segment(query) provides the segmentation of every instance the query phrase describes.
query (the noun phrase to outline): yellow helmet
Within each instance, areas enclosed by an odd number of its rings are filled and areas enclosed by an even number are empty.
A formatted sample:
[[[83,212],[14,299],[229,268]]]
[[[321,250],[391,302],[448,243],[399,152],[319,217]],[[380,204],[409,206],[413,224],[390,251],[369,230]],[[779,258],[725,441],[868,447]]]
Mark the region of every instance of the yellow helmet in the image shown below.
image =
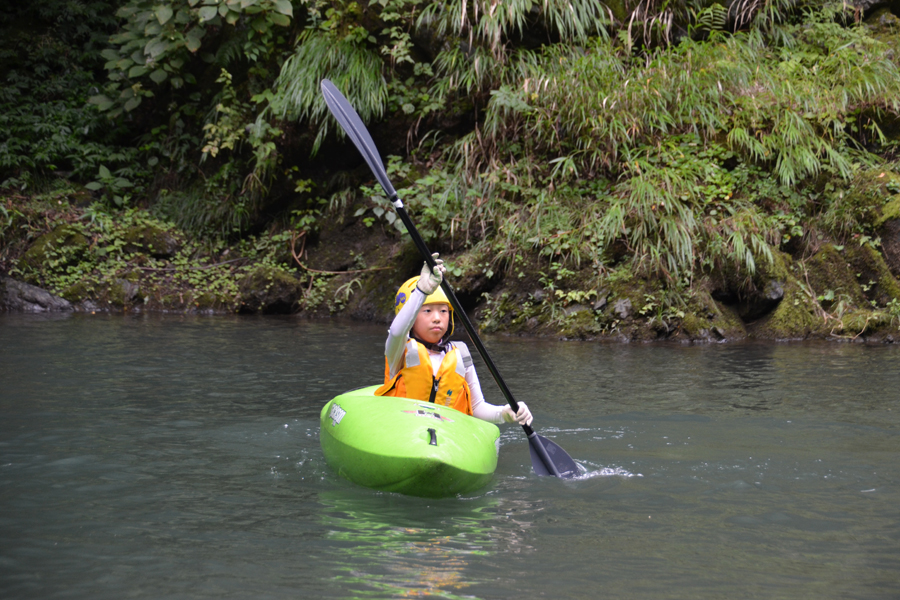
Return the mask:
[[[401,309],[410,296],[419,279],[419,275],[411,278],[401,285],[395,297],[395,314],[399,313]],[[453,314],[453,308],[442,288],[438,287],[436,291],[427,297],[422,305],[441,303],[447,304],[450,308],[451,318]]]

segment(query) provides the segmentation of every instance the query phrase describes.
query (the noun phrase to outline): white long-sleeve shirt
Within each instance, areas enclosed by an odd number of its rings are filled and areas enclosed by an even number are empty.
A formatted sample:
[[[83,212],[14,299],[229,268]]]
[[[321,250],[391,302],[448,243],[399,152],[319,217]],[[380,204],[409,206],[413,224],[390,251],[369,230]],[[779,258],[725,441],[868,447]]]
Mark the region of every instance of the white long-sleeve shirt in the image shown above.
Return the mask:
[[[424,293],[416,287],[411,293],[409,298],[395,317],[389,329],[385,349],[385,354],[389,367],[391,379],[403,368],[405,345],[409,338],[409,333],[423,304],[426,297]],[[487,403],[484,399],[480,384],[474,365],[470,365],[465,371],[465,378],[470,390],[473,415],[480,419],[495,423],[503,423],[503,406],[498,406]],[[447,352],[437,351],[429,349],[428,353],[432,363],[433,371],[436,374]]]

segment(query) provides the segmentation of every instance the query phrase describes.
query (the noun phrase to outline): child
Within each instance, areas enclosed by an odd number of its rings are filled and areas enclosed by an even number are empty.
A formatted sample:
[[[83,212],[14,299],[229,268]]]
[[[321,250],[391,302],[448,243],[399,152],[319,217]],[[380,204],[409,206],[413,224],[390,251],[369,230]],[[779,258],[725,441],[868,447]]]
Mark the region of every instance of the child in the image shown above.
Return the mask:
[[[398,396],[437,403],[493,423],[512,422],[531,425],[532,415],[524,403],[518,401],[519,411],[515,414],[509,406],[495,406],[484,401],[478,378],[468,349],[464,343],[444,341],[452,322],[453,310],[440,286],[446,268],[435,253],[436,265],[432,270],[425,264],[419,277],[412,278],[403,284],[398,291],[395,303],[395,317],[390,327],[385,350],[386,363],[385,382],[374,394],[381,396]]]

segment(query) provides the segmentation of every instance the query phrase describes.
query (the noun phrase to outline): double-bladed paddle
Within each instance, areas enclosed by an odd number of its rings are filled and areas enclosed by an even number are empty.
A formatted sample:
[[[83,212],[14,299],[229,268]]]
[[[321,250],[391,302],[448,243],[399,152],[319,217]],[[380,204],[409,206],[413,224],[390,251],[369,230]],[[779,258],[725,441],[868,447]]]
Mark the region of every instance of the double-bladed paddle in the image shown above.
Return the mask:
[[[406,228],[418,250],[428,265],[433,269],[436,265],[434,258],[416,229],[390,181],[370,134],[355,110],[332,82],[326,79],[321,82],[322,92],[329,109],[360,152],[387,195]],[[529,440],[533,468],[536,474],[568,478],[578,475],[578,467],[572,458],[557,444],[539,435],[528,425],[521,425]],[[474,327],[456,297],[445,277],[441,285],[453,308],[513,412],[518,413],[518,405],[483,344]]]

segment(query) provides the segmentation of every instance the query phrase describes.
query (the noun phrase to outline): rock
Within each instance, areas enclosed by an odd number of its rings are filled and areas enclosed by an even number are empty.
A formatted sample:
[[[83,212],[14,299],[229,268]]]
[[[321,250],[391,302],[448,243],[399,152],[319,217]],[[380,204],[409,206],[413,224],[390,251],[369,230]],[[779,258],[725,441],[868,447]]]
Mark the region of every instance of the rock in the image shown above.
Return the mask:
[[[25,253],[22,259],[23,264],[36,270],[54,266],[58,267],[77,263],[89,247],[89,239],[74,225],[64,224],[57,227],[52,231],[37,238]]]
[[[711,283],[711,298],[739,317],[748,336],[760,339],[786,340],[801,339],[821,333],[824,325],[819,304],[809,293],[808,286],[798,279],[797,273],[803,273],[802,269],[795,265],[791,256],[772,248],[772,261],[758,260],[752,280],[748,282],[736,273],[728,273]],[[704,319],[698,318],[691,323],[690,331],[709,330],[711,337],[716,337],[711,324],[704,323]],[[731,327],[716,323],[721,327],[727,339],[734,339]],[[703,312],[695,312],[699,316]]]
[[[39,287],[4,277],[0,277],[0,310],[19,312],[38,312],[69,311],[73,310],[72,304],[66,300],[54,295]]]
[[[581,304],[574,304],[564,309],[564,314],[568,315],[572,315],[582,311],[586,311],[590,310],[588,307]]]
[[[735,305],[735,309],[744,322],[749,322],[754,321],[770,313],[777,308],[784,296],[785,282],[780,280],[772,279],[765,282],[761,290],[754,293],[745,293]]]
[[[876,250],[867,244],[857,245],[847,245],[846,255],[851,267],[857,275],[859,283],[866,298],[882,306],[888,305],[893,299],[900,298],[900,284],[891,272],[883,256]]]
[[[567,317],[559,332],[567,339],[589,339],[601,333],[602,328],[596,319],[593,312],[588,307],[581,305],[576,305],[565,310]]]
[[[779,281],[770,280],[764,289],[762,295],[764,299],[774,302],[778,302],[784,297],[784,283]]]
[[[617,301],[614,305],[613,311],[619,318],[624,320],[631,316],[632,312],[632,305],[631,300],[625,298]]]
[[[752,337],[760,339],[785,340],[802,340],[816,334],[823,333],[824,321],[816,315],[817,306],[814,301],[806,296],[798,284],[790,284],[788,295],[775,309],[749,328]]]
[[[710,342],[730,341],[744,339],[748,336],[743,323],[735,310],[725,304],[716,301],[709,290],[709,282],[700,282],[691,295],[685,310],[685,315],[681,321],[676,337],[685,341]]]
[[[117,306],[124,306],[133,303],[139,292],[139,285],[126,279],[115,279],[109,289],[110,301]]]
[[[886,4],[885,0],[857,0],[851,3],[852,5],[868,14],[865,19],[865,24],[877,33],[892,33],[900,24],[900,19],[895,15],[891,11],[888,7],[880,8],[872,11],[872,7],[882,6]]]
[[[888,267],[895,277],[900,277],[900,219],[894,219],[884,223],[883,227],[881,230],[882,250]]]
[[[123,237],[126,243],[124,249],[125,253],[141,253],[148,254],[156,258],[173,258],[182,245],[176,236],[161,228],[150,225],[138,225],[127,230]]]
[[[856,306],[860,306],[867,302],[856,276],[856,271],[852,268],[844,254],[852,254],[852,250],[844,249],[840,250],[832,244],[824,244],[806,263],[805,278],[815,295],[821,298],[822,307],[827,310],[831,309],[832,304],[841,300]],[[824,296],[830,292],[833,298],[825,301]]]
[[[261,312],[267,314],[288,314],[296,308],[303,297],[303,287],[300,282],[288,273],[278,268],[267,266],[259,266],[245,276],[239,285],[241,296],[241,312]]]
[[[102,309],[91,300],[89,298],[78,303],[78,310],[88,312],[92,312],[101,311]]]
[[[771,264],[759,263],[754,282],[758,291],[753,301],[756,308],[772,307],[767,311],[756,313],[752,311],[740,313],[743,320],[748,321],[748,314],[754,318],[754,322],[747,325],[748,333],[753,337],[760,339],[787,340],[802,339],[823,332],[824,323],[820,315],[821,310],[815,299],[811,298],[801,282],[794,273],[793,259],[785,253],[773,249],[773,261]],[[767,294],[772,295],[780,286],[781,298],[777,300],[768,299]],[[773,286],[771,282],[777,282],[778,286]]]
[[[80,303],[84,300],[90,297],[94,289],[93,284],[83,281],[79,281],[64,289],[61,294],[63,298],[76,305]]]
[[[890,270],[896,277],[900,277],[900,194],[894,194],[890,200],[882,207],[880,216],[875,225],[881,239],[884,258]]]

